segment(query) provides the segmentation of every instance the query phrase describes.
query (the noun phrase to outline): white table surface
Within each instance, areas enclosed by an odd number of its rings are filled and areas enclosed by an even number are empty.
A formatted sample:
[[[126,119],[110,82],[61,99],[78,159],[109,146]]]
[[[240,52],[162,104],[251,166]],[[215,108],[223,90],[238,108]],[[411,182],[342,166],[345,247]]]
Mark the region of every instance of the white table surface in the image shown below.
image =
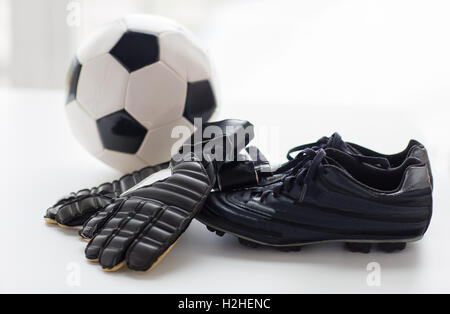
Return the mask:
[[[0,292],[125,293],[336,293],[450,292],[449,244],[450,234],[449,164],[450,156],[448,114],[436,108],[426,111],[404,104],[398,107],[337,107],[302,104],[277,104],[277,111],[267,104],[230,104],[222,107],[220,117],[248,118],[261,128],[258,144],[272,160],[282,161],[282,152],[295,145],[313,141],[336,130],[346,139],[386,153],[394,153],[404,148],[410,138],[414,137],[427,145],[431,156],[435,178],[434,205],[435,212],[430,229],[421,242],[409,245],[405,251],[397,254],[372,253],[367,255],[353,254],[344,250],[337,244],[311,246],[298,253],[285,253],[268,249],[250,249],[240,246],[232,236],[218,237],[207,231],[203,225],[194,221],[181,240],[159,265],[151,273],[138,273],[126,270],[111,274],[102,272],[99,266],[86,262],[83,252],[86,243],[80,241],[75,232],[46,225],[42,217],[46,208],[60,196],[69,192],[117,178],[120,174],[93,158],[80,147],[71,135],[63,115],[63,96],[62,92],[18,90],[0,90],[1,157],[0,161],[1,216],[0,238],[2,242],[0,265]],[[369,273],[366,268],[371,261],[381,264],[381,286],[369,286],[366,279]]]

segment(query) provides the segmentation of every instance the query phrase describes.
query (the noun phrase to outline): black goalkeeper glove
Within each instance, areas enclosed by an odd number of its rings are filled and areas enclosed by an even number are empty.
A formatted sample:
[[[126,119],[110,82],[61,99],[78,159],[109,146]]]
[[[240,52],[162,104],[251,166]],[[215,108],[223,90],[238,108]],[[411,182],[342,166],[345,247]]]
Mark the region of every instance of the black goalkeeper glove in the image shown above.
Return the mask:
[[[172,174],[164,180],[153,182],[151,177],[141,182],[140,186],[132,189],[121,196],[103,210],[99,211],[86,222],[80,232],[81,236],[90,241],[85,252],[86,258],[91,261],[100,263],[105,271],[115,271],[126,265],[131,269],[141,271],[150,270],[172,247],[187,228],[200,210],[209,194],[217,182],[217,175],[224,164],[235,161],[238,152],[245,148],[254,135],[251,124],[245,121],[233,120],[226,120],[221,122],[205,124],[204,128],[211,126],[218,128],[220,134],[205,136],[204,130],[198,130],[184,146],[189,151],[184,150],[177,157],[172,159]],[[240,133],[244,133],[244,129],[247,136],[236,136]]]

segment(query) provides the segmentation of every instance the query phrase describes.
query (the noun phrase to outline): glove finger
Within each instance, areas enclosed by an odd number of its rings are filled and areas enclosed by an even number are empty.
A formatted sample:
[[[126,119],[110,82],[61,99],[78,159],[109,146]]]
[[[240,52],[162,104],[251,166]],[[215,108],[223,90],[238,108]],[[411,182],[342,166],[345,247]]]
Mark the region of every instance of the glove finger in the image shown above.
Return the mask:
[[[85,250],[85,255],[87,259],[92,260],[98,260],[102,249],[109,240],[113,233],[120,225],[120,219],[114,219],[113,216],[122,206],[125,200],[121,200],[106,207],[105,210],[100,212],[89,220],[86,223],[80,233],[81,236],[86,239],[92,234],[90,232],[96,233],[92,237]],[[103,225],[107,222],[108,227],[105,224],[105,228],[100,227],[103,223]]]
[[[191,222],[188,213],[173,207],[166,207],[162,213],[152,223],[148,224],[141,234],[135,240],[128,250],[126,257],[128,268],[139,271],[147,271],[157,264],[158,261],[167,254],[174,244],[181,233],[176,226],[183,226],[183,228]]]
[[[146,202],[139,200],[131,200],[126,202],[123,209],[112,219],[113,224],[111,227],[109,223],[105,226],[105,229],[119,226],[106,244],[101,252],[99,260],[100,265],[105,269],[111,271],[117,270],[124,265],[125,255],[128,248],[142,231],[159,213],[164,205],[160,203]],[[117,219],[119,221],[113,221]]]
[[[129,220],[129,215],[133,213],[136,209],[142,202],[141,200],[125,201],[123,199],[111,206],[107,207],[108,211],[110,212],[108,220],[104,222],[104,227],[101,227],[101,230],[95,235],[86,248],[85,253],[87,259],[92,260],[99,260],[100,255],[101,256],[104,249],[112,240],[117,234],[120,230],[123,225]]]
[[[89,218],[84,224],[82,228],[79,233],[81,237],[87,240],[93,239],[95,235],[99,232],[111,217],[115,214],[117,210],[119,210],[123,200],[118,200],[114,203],[110,204],[99,211]]]
[[[91,216],[108,205],[112,202],[111,198],[103,196],[87,196],[89,197],[80,198],[59,207],[57,212],[55,218],[58,224],[71,227],[83,225]]]
[[[56,202],[56,204],[49,208],[48,208],[44,217],[47,221],[47,222],[56,223],[56,216],[61,207],[67,205],[72,202],[85,197],[89,194],[89,190],[83,190],[77,193],[70,193],[70,194],[63,197]]]
[[[44,214],[44,219],[49,223],[57,223],[56,220],[56,215],[60,208],[60,205],[56,205],[52,207],[51,207],[48,209],[47,210],[45,216]]]

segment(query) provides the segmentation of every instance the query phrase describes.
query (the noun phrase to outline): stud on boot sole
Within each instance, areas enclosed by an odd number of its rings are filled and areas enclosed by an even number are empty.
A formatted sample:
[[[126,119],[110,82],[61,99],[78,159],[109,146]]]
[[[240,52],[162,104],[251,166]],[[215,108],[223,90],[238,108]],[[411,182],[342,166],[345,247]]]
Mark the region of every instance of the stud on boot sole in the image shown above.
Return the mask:
[[[220,237],[223,237],[225,234],[225,232],[220,231],[216,231],[216,235]]]
[[[220,236],[218,237],[223,237],[225,234],[225,232],[219,231],[211,227],[207,226],[207,229],[211,232],[216,233],[216,235]]]
[[[388,253],[392,253],[397,251],[401,251],[405,249],[406,247],[406,243],[381,243],[379,244],[378,245],[378,249],[384,252]]]
[[[372,248],[372,244],[370,243],[356,243],[346,242],[345,245],[346,249],[354,253],[362,253],[366,254],[370,253],[370,252]]]

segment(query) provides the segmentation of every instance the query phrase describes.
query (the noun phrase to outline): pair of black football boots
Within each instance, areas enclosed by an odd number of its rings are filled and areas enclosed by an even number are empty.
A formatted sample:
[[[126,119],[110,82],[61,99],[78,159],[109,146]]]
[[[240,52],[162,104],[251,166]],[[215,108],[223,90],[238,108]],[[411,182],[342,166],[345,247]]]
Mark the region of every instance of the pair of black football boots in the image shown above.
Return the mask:
[[[394,155],[384,155],[355,144],[343,142],[338,133],[314,143],[293,148],[288,154],[288,162],[273,170],[257,148],[247,146],[253,137],[253,127],[248,121],[226,120],[219,122],[206,124],[196,132],[171,161],[170,170],[159,171],[168,165],[149,167],[99,187],[70,194],[48,210],[45,216],[47,222],[69,227],[83,225],[79,235],[89,242],[85,252],[87,259],[100,263],[104,270],[115,271],[126,265],[131,269],[142,271],[150,270],[163,258],[195,218],[219,235],[229,233],[237,236],[242,244],[252,247],[268,246],[286,250],[299,250],[305,245],[324,242],[342,242],[352,251],[368,253],[374,245],[386,252],[402,250],[408,242],[420,241],[428,228],[432,214],[432,176],[427,151],[419,142],[412,140],[404,151]],[[165,171],[164,179],[158,181]]]

